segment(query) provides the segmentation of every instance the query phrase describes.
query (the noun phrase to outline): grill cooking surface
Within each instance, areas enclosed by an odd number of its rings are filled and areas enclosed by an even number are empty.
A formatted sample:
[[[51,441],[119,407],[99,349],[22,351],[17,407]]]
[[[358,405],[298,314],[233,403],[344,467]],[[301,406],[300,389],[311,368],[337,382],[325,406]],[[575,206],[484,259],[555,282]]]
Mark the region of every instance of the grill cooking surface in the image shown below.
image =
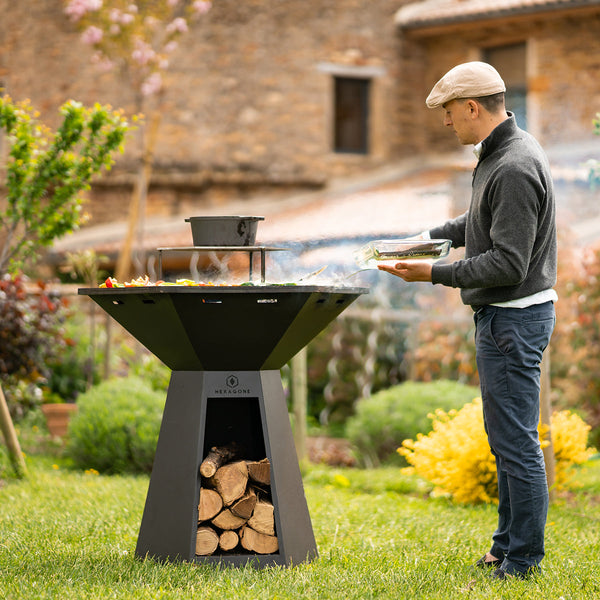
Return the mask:
[[[139,341],[173,370],[250,370],[279,369],[285,364],[360,295],[368,292],[367,288],[326,286],[274,285],[254,286],[185,286],[113,288],[82,288],[78,294],[89,296]]]

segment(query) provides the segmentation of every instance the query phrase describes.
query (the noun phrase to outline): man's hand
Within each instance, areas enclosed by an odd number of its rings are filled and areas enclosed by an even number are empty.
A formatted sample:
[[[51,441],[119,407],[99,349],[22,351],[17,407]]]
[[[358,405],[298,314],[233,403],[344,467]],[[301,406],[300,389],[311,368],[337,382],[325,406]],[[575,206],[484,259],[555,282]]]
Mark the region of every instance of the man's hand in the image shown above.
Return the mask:
[[[379,270],[387,272],[400,278],[408,282],[415,282],[420,281],[431,282],[431,278],[432,264],[425,261],[408,261],[395,263],[395,266],[382,265],[378,265]]]

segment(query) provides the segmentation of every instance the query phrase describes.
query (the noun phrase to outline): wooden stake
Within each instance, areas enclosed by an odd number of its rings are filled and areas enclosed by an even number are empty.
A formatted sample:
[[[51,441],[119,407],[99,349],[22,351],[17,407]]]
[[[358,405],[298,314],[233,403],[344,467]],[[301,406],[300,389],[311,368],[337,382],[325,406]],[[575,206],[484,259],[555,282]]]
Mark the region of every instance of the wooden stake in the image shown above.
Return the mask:
[[[7,446],[9,457],[15,472],[18,478],[23,478],[27,476],[27,470],[25,462],[14,427],[3,391],[0,384],[0,426]]]

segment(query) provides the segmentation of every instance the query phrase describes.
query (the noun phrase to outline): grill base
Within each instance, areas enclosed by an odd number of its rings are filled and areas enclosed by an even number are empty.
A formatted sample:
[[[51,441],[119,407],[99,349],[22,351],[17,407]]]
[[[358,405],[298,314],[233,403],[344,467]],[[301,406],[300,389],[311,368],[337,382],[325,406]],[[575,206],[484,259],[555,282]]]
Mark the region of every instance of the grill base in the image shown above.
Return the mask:
[[[315,559],[318,554],[306,501],[279,370],[257,371],[172,371],[154,463],[136,548],[136,556],[172,561],[183,560],[204,563],[222,563],[237,566],[248,564],[258,567],[295,564]],[[195,547],[201,479],[198,469],[209,448],[233,440],[242,443],[248,450],[248,458],[253,460],[267,457],[271,463],[271,490],[279,552],[269,555],[225,553],[208,556],[195,556]]]

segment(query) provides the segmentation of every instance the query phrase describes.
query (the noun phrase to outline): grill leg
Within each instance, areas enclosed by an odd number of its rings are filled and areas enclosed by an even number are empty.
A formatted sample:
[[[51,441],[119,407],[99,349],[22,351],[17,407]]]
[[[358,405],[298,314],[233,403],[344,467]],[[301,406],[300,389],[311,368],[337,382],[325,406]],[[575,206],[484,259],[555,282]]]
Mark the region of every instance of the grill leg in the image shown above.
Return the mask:
[[[314,559],[318,555],[299,468],[279,370],[234,372],[222,371],[174,371],[171,378],[151,478],[135,554],[165,560],[192,560],[211,563],[220,562],[236,565],[249,563],[259,567],[270,565],[290,565]],[[262,431],[250,432],[249,441],[258,439],[271,463],[271,489],[279,551],[272,555],[232,554],[195,557],[195,550],[200,484],[199,467],[207,446],[212,445],[215,435],[214,428],[235,431],[235,415],[229,415],[226,409],[211,412],[221,415],[222,422],[210,422],[211,431],[207,432],[207,409],[209,402],[226,405],[233,397],[237,405],[258,410],[256,422]],[[236,427],[247,435],[247,418]]]

